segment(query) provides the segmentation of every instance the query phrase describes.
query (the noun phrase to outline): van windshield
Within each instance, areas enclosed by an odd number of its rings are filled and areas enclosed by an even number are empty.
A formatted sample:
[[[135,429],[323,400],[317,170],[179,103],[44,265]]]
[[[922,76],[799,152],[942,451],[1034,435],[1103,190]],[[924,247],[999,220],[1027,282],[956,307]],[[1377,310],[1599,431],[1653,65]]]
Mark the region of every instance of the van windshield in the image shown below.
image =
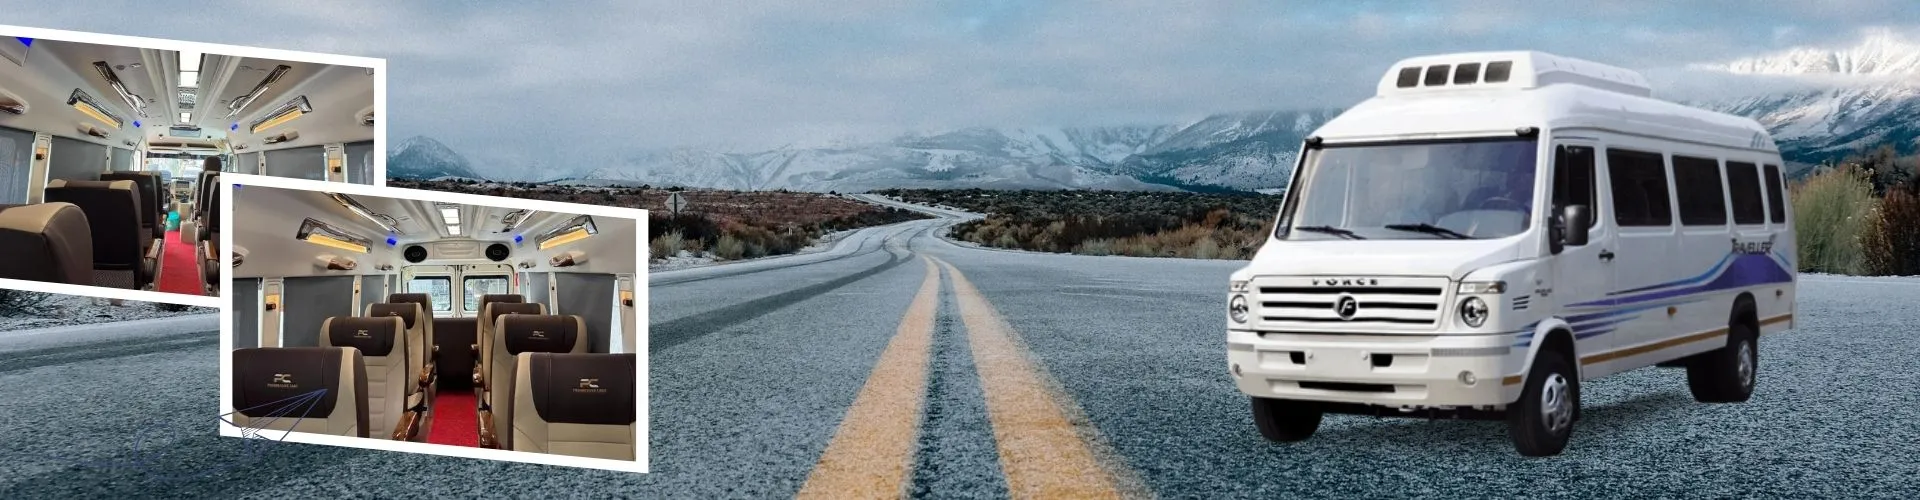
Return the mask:
[[[1276,228],[1276,237],[1285,240],[1348,239],[1488,239],[1516,235],[1528,230],[1534,197],[1537,147],[1535,138],[1506,138],[1335,146],[1311,149],[1298,174],[1303,176],[1286,203]]]

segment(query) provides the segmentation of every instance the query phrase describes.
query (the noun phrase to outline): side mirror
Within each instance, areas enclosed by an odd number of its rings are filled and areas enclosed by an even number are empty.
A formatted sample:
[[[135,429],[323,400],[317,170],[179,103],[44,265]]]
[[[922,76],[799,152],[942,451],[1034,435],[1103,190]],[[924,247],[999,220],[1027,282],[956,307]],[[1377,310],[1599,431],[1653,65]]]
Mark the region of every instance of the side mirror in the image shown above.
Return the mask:
[[[1592,224],[1592,215],[1588,206],[1582,205],[1572,205],[1564,208],[1562,216],[1564,227],[1562,239],[1566,246],[1585,246],[1588,242],[1588,234]]]

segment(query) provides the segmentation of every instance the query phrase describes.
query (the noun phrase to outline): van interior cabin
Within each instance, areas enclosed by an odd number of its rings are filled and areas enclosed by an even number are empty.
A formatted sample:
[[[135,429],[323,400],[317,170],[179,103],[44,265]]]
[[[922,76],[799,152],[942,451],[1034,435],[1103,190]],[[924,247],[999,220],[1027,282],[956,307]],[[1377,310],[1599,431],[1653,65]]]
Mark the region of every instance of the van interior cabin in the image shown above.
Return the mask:
[[[209,179],[221,171],[364,183],[372,182],[374,80],[370,69],[224,55],[0,36],[0,251],[11,257],[0,263],[0,277],[190,294],[217,294],[209,242],[217,241],[213,218],[219,213]],[[223,169],[203,173],[208,158],[217,158]]]
[[[635,454],[636,333],[634,295],[638,221],[518,209],[237,185],[233,187],[233,283],[235,406],[237,425],[441,444],[631,460]],[[304,413],[289,406],[317,388],[329,389],[324,404]]]

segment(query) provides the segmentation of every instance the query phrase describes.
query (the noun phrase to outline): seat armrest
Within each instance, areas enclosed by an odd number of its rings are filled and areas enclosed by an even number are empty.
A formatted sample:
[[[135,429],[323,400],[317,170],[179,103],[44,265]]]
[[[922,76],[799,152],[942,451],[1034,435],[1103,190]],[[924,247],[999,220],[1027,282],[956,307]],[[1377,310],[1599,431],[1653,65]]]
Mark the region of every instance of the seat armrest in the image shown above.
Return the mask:
[[[480,447],[499,449],[499,444],[493,425],[493,421],[490,409],[482,408],[477,411],[478,443]]]
[[[418,429],[418,421],[419,413],[411,410],[402,412],[394,430],[390,437],[392,440],[401,441],[409,441],[416,433]]]

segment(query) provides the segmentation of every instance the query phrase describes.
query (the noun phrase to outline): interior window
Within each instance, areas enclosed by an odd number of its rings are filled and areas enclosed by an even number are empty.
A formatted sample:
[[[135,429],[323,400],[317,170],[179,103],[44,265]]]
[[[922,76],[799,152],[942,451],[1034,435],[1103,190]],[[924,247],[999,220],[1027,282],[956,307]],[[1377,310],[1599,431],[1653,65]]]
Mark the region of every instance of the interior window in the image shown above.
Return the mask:
[[[481,296],[491,294],[509,294],[509,282],[506,276],[471,276],[463,278],[463,287],[465,292],[464,311],[478,311]]]
[[[1673,159],[1674,187],[1682,195],[1679,200],[1680,219],[1683,225],[1724,225],[1727,219],[1725,195],[1721,179],[1719,160],[1675,155]]]
[[[1777,224],[1785,223],[1785,200],[1780,169],[1777,165],[1767,165],[1764,167],[1767,186],[1766,190],[1769,206],[1770,221]]]
[[[409,293],[423,293],[428,294],[436,312],[451,311],[451,278],[444,276],[430,276],[428,277],[415,277],[409,280],[406,288]]]
[[[1756,164],[1739,162],[1726,163],[1728,191],[1733,207],[1733,217],[1736,224],[1763,224],[1766,220],[1766,210],[1763,204],[1761,184],[1758,170]]]
[[[1628,150],[1608,149],[1607,156],[1616,222],[1621,226],[1670,226],[1672,221],[1671,207],[1665,170],[1661,154]]]
[[[1593,148],[1585,146],[1562,145],[1556,149],[1552,217],[1564,213],[1564,208],[1573,205],[1586,205],[1589,209],[1589,213],[1597,213],[1597,185],[1594,180],[1595,170]]]

